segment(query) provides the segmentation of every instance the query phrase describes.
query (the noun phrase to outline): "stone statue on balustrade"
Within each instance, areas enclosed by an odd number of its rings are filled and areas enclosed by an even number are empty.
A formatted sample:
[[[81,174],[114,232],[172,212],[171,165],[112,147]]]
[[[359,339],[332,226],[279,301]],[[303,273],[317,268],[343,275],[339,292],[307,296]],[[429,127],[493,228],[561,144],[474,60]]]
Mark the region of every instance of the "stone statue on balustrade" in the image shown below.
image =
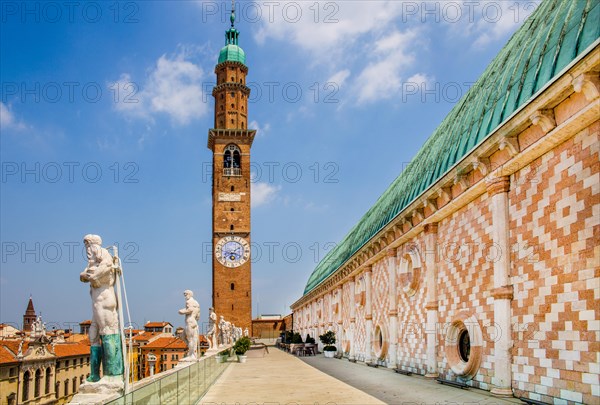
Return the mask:
[[[228,321],[226,321],[225,324],[225,336],[226,344],[230,345],[232,342],[232,334],[231,323]]]
[[[187,289],[184,293],[186,304],[185,308],[178,310],[179,314],[185,315],[185,323],[184,336],[188,349],[187,356],[181,360],[194,360],[198,358],[197,353],[199,338],[198,320],[200,319],[200,305],[193,297],[193,292]]]
[[[102,239],[97,235],[88,234],[83,238],[88,260],[87,266],[80,275],[80,281],[90,284],[90,292],[92,304],[92,322],[89,330],[90,350],[90,373],[87,381],[91,383],[101,382],[110,389],[122,388],[123,384],[122,377],[124,373],[124,366],[118,312],[118,298],[114,288],[121,270],[117,254],[114,258],[106,248],[102,248]],[[101,363],[103,378],[100,377],[100,367]]]
[[[220,318],[218,326],[219,328],[219,346],[222,346],[226,344],[226,322],[223,315],[221,315]]]
[[[212,307],[209,309],[208,330],[206,334],[209,346],[208,350],[215,349],[218,347],[216,328],[217,315]]]
[[[245,337],[249,337],[249,331],[247,327],[243,330],[245,331],[243,332]]]

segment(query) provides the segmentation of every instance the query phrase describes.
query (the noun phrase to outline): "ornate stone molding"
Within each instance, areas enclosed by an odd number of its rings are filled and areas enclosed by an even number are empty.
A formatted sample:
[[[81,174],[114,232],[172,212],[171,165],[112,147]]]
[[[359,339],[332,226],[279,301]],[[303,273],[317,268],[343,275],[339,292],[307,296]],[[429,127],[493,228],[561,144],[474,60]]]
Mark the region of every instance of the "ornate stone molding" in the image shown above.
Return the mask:
[[[472,164],[473,170],[479,170],[482,175],[486,177],[489,172],[490,162],[489,158],[482,157],[478,157],[477,159],[470,163]]]
[[[598,77],[598,73],[592,72],[587,72],[581,74],[573,79],[572,84],[573,89],[577,93],[583,93],[585,97],[588,101],[592,101],[600,96],[600,78]]]
[[[510,188],[510,178],[507,176],[503,176],[492,179],[487,186],[487,191],[490,197],[499,193],[508,192]]]
[[[438,223],[429,223],[424,225],[424,232],[427,234],[433,233],[437,233],[438,231]]]
[[[518,139],[515,137],[505,137],[499,144],[499,150],[502,150],[507,149],[508,152],[511,158],[514,157],[519,154],[520,150],[519,148]]]
[[[425,218],[421,209],[414,209],[411,214],[412,218],[416,219],[419,223],[420,222]]]
[[[549,132],[556,127],[556,122],[554,116],[554,111],[551,109],[544,109],[542,110],[538,110],[529,118],[532,124],[540,127],[545,134]]]
[[[430,302],[425,305],[425,309],[428,310],[438,310],[439,306],[437,302]]]
[[[372,320],[373,318],[371,314],[366,314],[368,315],[365,315],[364,319],[368,321],[368,320]]]
[[[437,199],[427,198],[423,200],[423,206],[424,208],[431,207],[429,208],[433,211],[436,211],[438,208],[437,203]]]
[[[438,191],[438,197],[443,198],[450,200],[452,199],[452,194],[451,187],[440,187]]]
[[[398,315],[398,311],[396,310],[389,310],[388,312],[388,316],[396,316]]]
[[[496,288],[491,291],[491,296],[495,299],[507,299],[512,300],[513,298],[513,287],[511,286],[504,286],[502,287]]]
[[[447,331],[445,341],[445,352],[448,363],[450,365],[452,372],[464,379],[471,379],[476,375],[482,361],[483,345],[483,335],[478,321],[474,313],[467,311],[461,311],[453,319]],[[459,339],[464,330],[468,333],[470,342],[470,353],[467,361],[463,360],[459,352]]]
[[[462,187],[463,191],[469,188],[469,185],[466,176],[462,173],[457,173],[455,177],[454,176],[453,184],[455,185],[459,184]]]

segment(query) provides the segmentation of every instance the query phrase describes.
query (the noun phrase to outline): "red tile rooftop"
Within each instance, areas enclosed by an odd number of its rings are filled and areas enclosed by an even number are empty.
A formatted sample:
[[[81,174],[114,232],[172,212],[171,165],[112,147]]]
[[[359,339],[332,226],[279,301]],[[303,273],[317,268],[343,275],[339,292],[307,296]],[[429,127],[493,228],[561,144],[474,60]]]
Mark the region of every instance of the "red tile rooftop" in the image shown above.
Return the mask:
[[[146,328],[156,328],[160,327],[161,328],[171,324],[168,322],[152,322],[148,321],[144,326]]]
[[[144,348],[155,349],[161,348],[180,349],[187,349],[187,345],[180,339],[176,337],[163,337],[157,339],[154,341],[147,344]]]

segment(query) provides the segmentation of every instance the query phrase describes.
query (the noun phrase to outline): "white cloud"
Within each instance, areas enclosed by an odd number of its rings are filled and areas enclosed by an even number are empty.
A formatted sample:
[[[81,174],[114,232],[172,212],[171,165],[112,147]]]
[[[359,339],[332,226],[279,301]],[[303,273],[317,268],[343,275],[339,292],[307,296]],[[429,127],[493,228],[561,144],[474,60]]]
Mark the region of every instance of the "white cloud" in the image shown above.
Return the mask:
[[[346,80],[351,74],[350,70],[346,69],[344,69],[337,72],[330,77],[327,81],[327,83],[334,83],[336,84],[338,89],[342,87]]]
[[[358,104],[388,99],[396,95],[400,90],[402,83],[401,76],[404,70],[413,64],[415,60],[415,56],[409,50],[417,36],[417,31],[413,29],[403,32],[395,31],[380,39],[374,43],[372,61],[359,73],[354,83],[354,90],[357,95],[357,100]]]
[[[248,128],[251,129],[256,129],[257,133],[257,136],[264,136],[269,132],[271,127],[270,123],[266,123],[263,125],[259,124],[256,120],[252,120],[254,121],[251,121]]]
[[[401,2],[393,1],[387,1],[374,3],[370,1],[350,2],[304,2],[285,1],[278,2],[271,15],[263,9],[264,18],[261,19],[261,26],[255,35],[255,40],[260,44],[266,43],[268,39],[285,40],[296,46],[322,56],[327,59],[344,50],[345,46],[353,42],[362,35],[374,31],[384,30],[402,11]]]
[[[482,0],[476,3],[471,3],[469,7],[463,3],[458,14],[455,13],[442,21],[450,23],[449,31],[451,35],[468,39],[470,41],[475,38],[471,45],[476,48],[483,48],[492,42],[500,40],[505,40],[508,35],[516,30],[531,14],[540,4],[541,0],[535,0],[524,2],[514,2],[490,0]],[[453,21],[455,15],[460,17],[459,21]]]
[[[275,201],[282,186],[275,186],[268,183],[262,182],[257,182],[255,183],[251,183],[251,207],[254,208],[265,205],[267,205],[272,202]]]
[[[14,114],[11,107],[7,105],[0,101],[0,130],[7,130],[11,129],[18,130],[22,130],[26,128],[25,124],[17,119]]]
[[[119,95],[114,108],[129,117],[152,119],[154,114],[162,113],[168,115],[176,124],[183,125],[188,124],[191,120],[204,116],[208,111],[208,103],[203,102],[202,80],[204,76],[203,68],[186,59],[188,56],[184,50],[171,57],[161,55],[142,86],[132,81],[130,74],[124,72],[117,81],[110,83],[109,87]]]

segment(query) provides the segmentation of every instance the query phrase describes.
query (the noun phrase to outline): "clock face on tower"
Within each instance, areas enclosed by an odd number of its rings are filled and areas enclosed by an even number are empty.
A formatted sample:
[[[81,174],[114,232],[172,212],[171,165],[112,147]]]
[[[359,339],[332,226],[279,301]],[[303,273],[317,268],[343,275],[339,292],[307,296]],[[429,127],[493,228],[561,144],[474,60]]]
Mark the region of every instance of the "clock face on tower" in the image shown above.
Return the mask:
[[[227,236],[220,239],[215,246],[215,255],[218,261],[224,266],[232,268],[238,267],[245,263],[250,257],[250,245],[244,238],[237,236]]]

